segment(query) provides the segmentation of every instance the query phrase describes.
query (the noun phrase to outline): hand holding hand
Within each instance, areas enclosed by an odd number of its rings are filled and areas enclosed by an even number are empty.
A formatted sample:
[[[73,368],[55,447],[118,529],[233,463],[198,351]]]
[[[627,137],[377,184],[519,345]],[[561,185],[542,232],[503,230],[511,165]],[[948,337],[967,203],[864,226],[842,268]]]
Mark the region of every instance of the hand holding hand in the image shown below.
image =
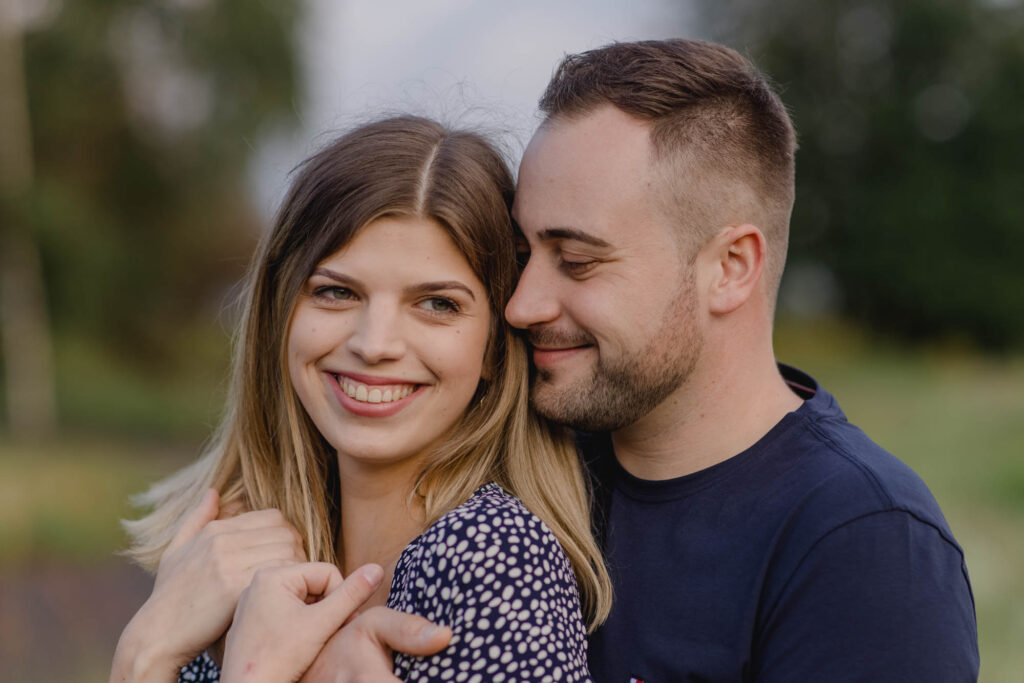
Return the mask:
[[[378,565],[370,564],[359,568],[345,581],[335,566],[327,563],[308,563],[257,572],[251,584],[242,594],[228,635],[222,679],[227,682],[244,681],[248,683],[295,681],[303,674],[328,640],[373,593],[381,581],[384,572]]]
[[[438,626],[419,616],[382,607],[374,607],[359,615],[331,637],[302,679],[302,683],[399,682],[393,674],[392,651],[399,651],[413,655],[426,656],[441,651],[452,638],[452,631],[447,627]]]
[[[181,528],[162,556],[152,593],[123,632],[115,657],[111,680],[142,680],[144,672],[172,672],[175,676],[178,670],[226,632],[239,597],[258,569],[291,565],[306,560],[301,537],[277,510],[271,509],[245,513],[220,521],[218,492],[210,489],[196,508],[184,520]]]

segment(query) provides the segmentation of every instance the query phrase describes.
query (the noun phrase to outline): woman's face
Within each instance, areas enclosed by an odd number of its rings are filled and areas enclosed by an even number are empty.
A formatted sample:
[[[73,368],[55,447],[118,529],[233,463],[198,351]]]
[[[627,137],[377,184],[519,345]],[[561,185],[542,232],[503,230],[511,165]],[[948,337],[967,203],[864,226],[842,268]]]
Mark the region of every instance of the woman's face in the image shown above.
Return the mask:
[[[287,345],[289,372],[294,389],[318,429],[346,463],[393,464],[423,455],[464,414],[480,380],[490,327],[490,313],[486,290],[447,233],[437,223],[423,218],[385,217],[364,226],[352,241],[320,263],[301,290],[293,313]]]

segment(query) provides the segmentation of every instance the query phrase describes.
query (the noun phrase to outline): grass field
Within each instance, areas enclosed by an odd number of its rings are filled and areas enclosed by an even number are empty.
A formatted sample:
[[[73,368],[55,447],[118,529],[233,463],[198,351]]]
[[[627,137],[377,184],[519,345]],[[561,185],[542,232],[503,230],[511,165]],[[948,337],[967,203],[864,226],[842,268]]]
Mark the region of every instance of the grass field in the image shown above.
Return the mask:
[[[956,348],[911,348],[868,337],[842,326],[788,324],[780,328],[776,345],[779,358],[814,375],[838,399],[851,420],[864,428],[875,440],[915,468],[933,490],[967,555],[978,610],[982,659],[982,682],[1020,681],[1024,665],[1024,557],[1024,357],[991,358]],[[193,435],[182,445],[107,437],[73,437],[43,445],[17,445],[0,440],[0,578],[22,575],[36,567],[65,566],[85,574],[110,563],[111,554],[124,543],[116,520],[131,513],[126,497],[195,455],[199,448]],[[102,663],[89,662],[74,680],[105,680]],[[221,385],[213,379],[208,396],[216,395]],[[106,661],[107,652],[95,660]]]

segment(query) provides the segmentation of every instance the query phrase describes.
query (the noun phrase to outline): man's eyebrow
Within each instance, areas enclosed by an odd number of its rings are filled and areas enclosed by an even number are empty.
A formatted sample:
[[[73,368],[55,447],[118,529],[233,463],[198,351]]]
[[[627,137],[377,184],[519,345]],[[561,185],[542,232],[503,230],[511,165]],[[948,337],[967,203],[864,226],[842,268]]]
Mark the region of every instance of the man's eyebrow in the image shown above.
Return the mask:
[[[557,227],[559,228],[549,228],[542,230],[538,233],[538,237],[543,241],[560,239],[577,241],[594,246],[604,248],[610,248],[612,245],[601,238],[575,228]]]

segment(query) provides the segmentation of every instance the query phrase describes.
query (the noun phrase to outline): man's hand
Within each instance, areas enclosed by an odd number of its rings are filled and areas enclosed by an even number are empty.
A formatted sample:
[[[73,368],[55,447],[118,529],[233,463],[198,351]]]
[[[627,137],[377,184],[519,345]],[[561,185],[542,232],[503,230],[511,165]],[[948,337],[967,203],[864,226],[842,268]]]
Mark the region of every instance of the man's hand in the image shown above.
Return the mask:
[[[359,615],[334,635],[327,643],[301,681],[307,683],[399,682],[393,674],[392,651],[398,651],[413,655],[426,656],[441,651],[453,636],[450,628],[438,626],[419,616],[380,607],[374,607]]]
[[[276,569],[259,570],[241,597],[228,633],[222,679],[230,682],[273,683],[297,680],[309,666],[327,641],[374,591],[381,582],[383,571],[378,565],[369,564],[358,569],[344,582],[338,569],[330,563],[304,563]]]
[[[111,681],[145,680],[150,672],[159,679],[175,680],[178,669],[219,638],[227,629],[239,597],[258,569],[290,565],[306,561],[301,537],[278,510],[270,509],[244,513],[225,519],[217,519],[221,512],[218,493],[211,488],[184,520],[180,529],[162,556],[152,593],[122,633],[112,666]]]

